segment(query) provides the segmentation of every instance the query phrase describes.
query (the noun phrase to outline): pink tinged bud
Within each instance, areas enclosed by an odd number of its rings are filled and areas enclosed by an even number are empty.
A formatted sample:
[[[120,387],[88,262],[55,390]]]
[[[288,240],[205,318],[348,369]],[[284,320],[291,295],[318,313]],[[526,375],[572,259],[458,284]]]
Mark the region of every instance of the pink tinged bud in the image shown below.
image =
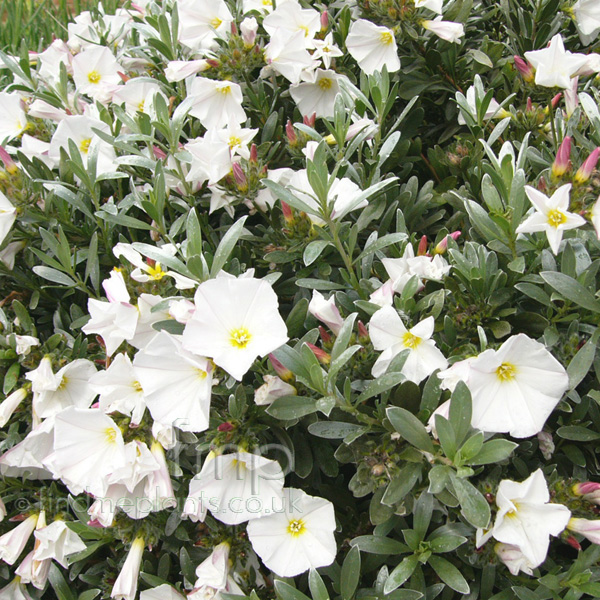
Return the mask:
[[[600,504],[600,483],[592,482],[582,482],[584,483],[575,484],[572,488],[572,492],[577,496],[582,496],[587,501],[594,504]]]
[[[156,159],[163,160],[167,158],[167,154],[159,147],[155,145],[153,147],[153,153]]]
[[[90,520],[87,522],[87,526],[95,528],[104,528],[104,526],[96,519],[92,519],[94,520]]]
[[[460,230],[451,234],[447,235],[442,241],[437,244],[434,250],[434,254],[444,254],[447,250],[448,242],[448,238],[452,238],[455,242],[461,234]]]
[[[252,143],[250,150],[250,162],[256,164],[258,161],[258,156],[257,147],[255,143]]]
[[[269,356],[269,360],[273,368],[276,373],[282,380],[286,381],[290,381],[293,377],[293,373],[286,367],[271,353]]]
[[[289,142],[291,145],[295,145],[297,142],[297,136],[292,123],[290,120],[288,120],[285,128],[287,137]]]
[[[590,520],[582,518],[571,518],[566,528],[583,536],[594,544],[600,544],[600,520]]]
[[[240,164],[235,162],[232,167],[234,178],[238,187],[243,188],[247,188],[247,179],[245,174]]]
[[[331,357],[328,353],[314,345],[309,343],[306,344],[311,350],[321,364],[327,365],[331,362]]]
[[[209,66],[214,68],[218,68],[220,64],[218,60],[209,58],[208,60],[207,58],[207,62]]]
[[[422,256],[427,254],[427,249],[428,245],[427,236],[423,235],[419,243],[417,251],[417,256]]]
[[[310,116],[304,116],[303,119],[304,124],[310,127],[314,127],[316,120],[316,113],[314,113]]]
[[[562,92],[560,92],[554,96],[551,101],[552,107],[554,110],[557,107],[562,97]]]
[[[533,105],[532,101],[530,97],[528,97],[527,100],[526,107],[526,111],[529,112],[533,112]]]
[[[571,88],[565,90],[565,105],[567,117],[570,117],[579,104],[578,91],[578,77],[573,77]]]
[[[552,174],[556,177],[561,177],[569,170],[570,166],[571,140],[571,136],[565,136],[559,148],[554,162],[552,166]]]
[[[535,77],[534,67],[525,60],[519,56],[515,55],[514,58],[514,62],[515,66],[523,78],[526,82],[531,83]]]
[[[4,147],[0,146],[0,160],[2,160],[7,171],[12,174],[16,172],[18,168],[15,162],[5,149]]]
[[[216,429],[220,432],[228,432],[234,429],[234,426],[229,422],[225,422],[220,424]]]
[[[565,540],[566,543],[578,551],[582,549],[581,545],[580,544],[573,535],[569,535]]]
[[[544,177],[541,177],[538,182],[537,187],[539,191],[545,192],[547,189],[548,188],[547,183]]]
[[[291,209],[289,205],[283,201],[281,201],[282,210],[283,216],[285,220],[287,223],[291,223],[294,221],[294,217]]]
[[[579,184],[583,183],[588,181],[596,167],[598,160],[600,156],[600,147],[596,147],[580,167],[575,175],[575,182]]]
[[[328,29],[329,22],[328,13],[327,11],[323,11],[320,16],[320,18],[321,30],[324,31]]]
[[[237,27],[234,22],[231,22],[231,31],[232,35],[237,35],[238,33],[238,31]]]
[[[363,322],[359,320],[358,323],[358,333],[359,341],[363,343],[364,343],[368,342],[370,338],[369,335],[367,327],[365,326]]]
[[[318,327],[321,339],[322,339],[323,343],[328,344],[330,343],[332,339],[330,334],[327,332],[323,326]]]

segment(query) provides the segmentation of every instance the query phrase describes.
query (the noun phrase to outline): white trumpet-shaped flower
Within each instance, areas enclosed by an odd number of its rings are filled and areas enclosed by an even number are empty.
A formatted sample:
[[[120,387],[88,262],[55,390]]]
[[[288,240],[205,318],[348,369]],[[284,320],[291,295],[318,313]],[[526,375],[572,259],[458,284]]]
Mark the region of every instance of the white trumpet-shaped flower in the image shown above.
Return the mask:
[[[404,350],[410,350],[401,371],[407,379],[417,384],[437,369],[445,369],[447,365],[447,360],[436,346],[434,341],[430,339],[433,333],[435,323],[433,317],[429,317],[419,323],[409,330],[404,325],[396,310],[391,306],[385,306],[374,314],[369,323],[369,334],[375,349],[383,351],[373,366],[372,374],[375,378],[381,376],[387,369],[394,357]]]
[[[0,537],[0,559],[10,565],[14,564],[17,559],[25,547],[29,539],[35,530],[38,520],[38,513],[28,517],[18,525]]]
[[[247,527],[248,537],[254,550],[268,568],[281,577],[293,577],[310,569],[329,565],[334,561],[337,550],[334,532],[336,527],[334,509],[332,503],[320,497],[309,496],[300,489],[288,488],[283,491],[283,496],[274,514],[250,521]]]
[[[2,243],[8,234],[16,218],[17,210],[4,194],[0,191],[0,244]]]
[[[141,537],[137,537],[133,542],[119,575],[115,583],[111,592],[111,598],[118,600],[134,600],[137,592],[138,580],[140,568],[145,547],[145,540]]]
[[[75,532],[71,530],[65,522],[61,520],[56,520],[45,527],[36,529],[34,536],[38,543],[34,553],[35,560],[54,559],[64,568],[68,568],[67,557],[72,554],[80,552],[86,549],[86,545],[79,536]]]
[[[204,519],[208,509],[215,518],[229,525],[235,525],[270,514],[279,503],[284,483],[284,475],[278,462],[257,455],[241,451],[233,454],[219,455],[211,452],[207,457],[199,474],[191,480],[189,492],[184,508],[183,515],[195,521]]]
[[[142,350],[137,353],[133,361],[134,371],[144,393],[146,404],[154,420],[166,425],[173,425],[185,431],[199,432],[208,429],[213,367],[211,361],[182,347],[180,340],[162,331]]]
[[[531,186],[525,186],[525,191],[529,199],[537,211],[519,225],[516,232],[521,233],[545,232],[550,246],[554,254],[558,253],[564,230],[576,228],[586,224],[586,220],[582,216],[568,212],[570,197],[571,184],[565,184],[556,190],[550,198]]]
[[[198,287],[194,299],[196,310],[186,326],[183,335],[183,347],[191,352],[212,358],[215,363],[240,381],[257,357],[266,355],[287,342],[287,328],[279,313],[277,296],[267,281],[251,278],[223,278],[207,280]]]
[[[359,19],[352,24],[346,40],[346,46],[348,51],[357,62],[362,71],[369,75],[386,67],[388,72],[394,72],[400,70],[400,64],[394,32],[386,27],[376,25],[370,21],[363,19]]]

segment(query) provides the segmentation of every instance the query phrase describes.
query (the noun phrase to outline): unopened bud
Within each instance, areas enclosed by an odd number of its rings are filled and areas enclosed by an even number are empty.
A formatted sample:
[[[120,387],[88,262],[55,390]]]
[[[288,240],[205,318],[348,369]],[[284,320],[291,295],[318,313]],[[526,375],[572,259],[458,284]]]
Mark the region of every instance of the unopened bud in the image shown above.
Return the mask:
[[[163,160],[167,158],[167,154],[159,147],[155,145],[153,145],[153,153],[156,159]]]
[[[240,164],[238,163],[233,163],[232,169],[235,181],[237,185],[240,190],[247,190],[247,179],[245,174]]]
[[[328,13],[326,10],[321,13],[320,17],[321,31],[325,31],[328,29],[329,21],[328,17]]]
[[[547,183],[544,177],[540,177],[539,181],[538,182],[537,187],[539,191],[545,192],[547,189],[548,188]]]
[[[271,353],[267,356],[269,356],[269,360],[273,368],[276,373],[281,379],[285,381],[291,381],[294,377],[293,373],[286,367]]]
[[[571,138],[570,136],[565,136],[557,152],[556,157],[551,169],[553,177],[561,178],[570,168]]]
[[[310,116],[304,116],[303,119],[304,124],[310,127],[314,128],[316,120],[316,113],[312,113],[312,115]]]
[[[447,250],[448,242],[448,238],[452,238],[455,241],[460,237],[461,233],[460,231],[457,231],[447,235],[444,239],[437,244],[434,250],[434,254],[444,254]]]
[[[323,343],[328,344],[330,343],[332,339],[330,334],[325,330],[323,326],[319,326],[319,330],[321,339],[322,339]]]
[[[282,210],[283,216],[286,222],[286,223],[290,224],[294,222],[294,216],[291,209],[289,205],[283,201],[281,201]]]
[[[236,35],[238,34],[238,30],[236,25],[235,22],[232,21],[231,24],[231,33],[232,35]]]
[[[532,101],[530,97],[528,97],[527,100],[526,107],[526,111],[529,112],[533,112],[533,105]]]
[[[370,338],[367,328],[361,320],[359,320],[358,323],[358,338],[360,342],[364,344],[368,342]]]
[[[297,143],[297,136],[294,128],[292,122],[288,119],[285,129],[287,138],[290,145],[296,145]]]
[[[312,344],[307,342],[307,346],[309,347],[316,357],[320,363],[324,365],[328,365],[331,361],[331,357],[328,353],[323,350]]]
[[[228,432],[234,429],[234,426],[229,422],[225,422],[220,424],[216,429],[220,432]]]
[[[427,236],[423,235],[420,240],[418,246],[417,252],[417,256],[423,256],[427,254],[427,249],[428,245]]]
[[[244,45],[248,48],[252,47],[255,43],[256,37],[257,35],[258,23],[254,17],[250,17],[243,20],[240,25],[240,29]]]
[[[596,147],[580,167],[576,173],[574,178],[575,184],[581,184],[587,182],[590,178],[592,174],[596,167],[598,160],[600,156],[600,147]]]
[[[588,481],[589,482],[584,482],[573,485],[572,491],[575,496],[581,496],[587,501],[594,504],[600,504],[600,483]]]
[[[554,110],[557,107],[562,97],[562,92],[559,92],[553,97],[551,101],[552,107]]]
[[[569,545],[578,551],[582,549],[581,545],[580,544],[573,535],[568,535],[565,539],[564,541]]]
[[[11,174],[15,174],[18,170],[17,164],[15,162],[5,149],[4,147],[0,146],[0,159],[4,164],[6,171]]]
[[[250,150],[250,156],[249,160],[251,164],[252,163],[256,164],[258,161],[258,154],[257,147],[255,143],[252,143]]]
[[[514,58],[514,62],[515,66],[523,78],[527,83],[532,83],[535,77],[535,72],[533,66],[529,63],[519,56],[515,55]]]
[[[207,62],[210,67],[217,68],[221,65],[220,64],[218,60],[210,58],[209,59],[208,57]]]

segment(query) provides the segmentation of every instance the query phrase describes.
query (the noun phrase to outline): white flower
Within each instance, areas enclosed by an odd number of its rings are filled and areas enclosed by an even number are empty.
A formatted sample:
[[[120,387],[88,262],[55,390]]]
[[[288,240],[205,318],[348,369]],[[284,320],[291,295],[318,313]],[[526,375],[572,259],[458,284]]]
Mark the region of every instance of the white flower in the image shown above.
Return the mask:
[[[228,143],[216,137],[212,130],[203,137],[192,139],[183,147],[192,155],[192,162],[185,180],[194,183],[198,182],[202,183],[207,182],[209,186],[218,183],[220,180],[231,172],[233,164],[231,154],[231,150]]]
[[[306,38],[302,31],[299,31],[294,34],[283,32],[272,35],[269,43],[265,48],[265,57],[268,67],[280,74],[293,84],[300,82],[304,72],[309,71],[316,67],[319,63],[308,53],[305,43]]]
[[[317,39],[313,40],[314,51],[312,55],[313,59],[321,59],[326,70],[330,68],[332,60],[337,57],[343,56],[343,52],[334,42],[332,32],[329,32],[322,41]]]
[[[183,80],[190,76],[206,70],[211,66],[206,59],[197,59],[197,60],[187,61],[170,61],[167,66],[164,72],[165,78],[170,82],[175,82]]]
[[[453,392],[459,381],[467,382],[469,376],[470,364],[478,357],[469,357],[469,358],[456,362],[446,370],[440,371],[437,375],[441,382],[442,389],[446,389]]]
[[[268,405],[277,399],[284,396],[294,395],[298,394],[296,388],[280,379],[279,377],[266,374],[263,379],[265,383],[257,389],[255,390],[254,399],[255,404],[260,405]]]
[[[472,395],[473,405],[472,426],[485,432],[495,432],[506,433],[518,438],[529,437],[541,431],[548,417],[560,400],[568,385],[568,376],[564,368],[546,349],[544,345],[522,334],[508,338],[497,351],[489,349],[469,362],[466,383]]]
[[[511,573],[511,574],[516,575],[521,571],[528,575],[533,575],[533,568],[536,568],[527,557],[522,552],[518,546],[499,542],[494,546],[494,550],[499,559],[505,564]]]
[[[370,21],[363,19],[359,19],[353,23],[346,39],[346,46],[348,51],[357,62],[362,71],[369,75],[382,70],[385,65],[388,72],[394,72],[400,70],[400,61],[398,57],[396,40],[393,31],[383,26],[378,26]]]
[[[155,308],[159,304],[164,303],[164,298],[155,294],[148,294],[144,293],[139,296],[137,304],[138,318],[134,336],[127,342],[138,349],[145,348],[150,342],[159,332],[152,326],[157,322],[170,319],[169,309],[165,306],[164,308]]]
[[[392,306],[393,302],[394,292],[394,282],[391,278],[384,283],[370,295],[369,300],[372,303],[377,305],[381,307],[388,306]]]
[[[143,554],[145,547],[145,542],[143,538],[137,537],[133,542],[123,566],[111,592],[111,598],[118,600],[134,600],[137,592],[138,578]]]
[[[143,390],[138,380],[129,356],[125,354],[117,354],[113,359],[106,370],[97,372],[90,378],[89,383],[95,393],[100,394],[99,405],[100,409],[107,413],[117,411],[125,415],[131,416],[131,425],[136,425],[140,423],[146,407]]]
[[[0,261],[11,271],[14,267],[15,259],[19,251],[26,247],[26,241],[10,242],[3,250],[0,250]],[[0,223],[1,221],[1,208],[0,210]]]
[[[89,380],[96,372],[96,367],[91,361],[84,359],[77,359],[64,366],[55,375],[52,371],[51,361],[48,357],[44,357],[37,369],[33,370],[26,374],[26,378],[32,382],[33,400],[32,404],[35,415],[42,419],[56,415],[65,408],[69,407],[88,408],[97,394],[89,384]]]
[[[154,440],[151,445],[150,451],[159,468],[148,475],[145,491],[146,496],[151,499],[153,507],[153,511],[159,511],[171,507],[177,506],[177,502],[174,492],[166,461],[165,454],[162,445],[158,440]]]
[[[17,210],[3,193],[0,191],[0,244],[2,243],[8,234],[16,218]]]
[[[224,37],[230,32],[233,17],[224,0],[179,0],[177,4],[179,16],[179,33],[178,40],[192,50],[205,49],[211,49],[215,47],[217,39]]]
[[[332,118],[334,114],[334,107],[336,96],[340,91],[338,80],[341,76],[331,70],[327,71],[320,69],[316,69],[314,80],[296,84],[290,87],[290,93],[297,105],[300,112],[303,116],[311,116],[315,113],[317,117],[328,118]]]
[[[10,565],[14,564],[17,559],[25,547],[36,526],[38,519],[38,513],[30,516],[8,532],[0,537],[0,559]]]
[[[231,157],[240,156],[248,160],[250,156],[249,144],[258,132],[258,129],[250,129],[241,127],[238,123],[230,122],[225,128],[212,130],[209,135],[213,139],[219,140],[229,146]]]
[[[469,111],[475,120],[477,120],[477,102],[475,86],[471,85],[467,90],[465,96],[466,101],[470,110]],[[492,98],[484,115],[484,120],[487,120],[493,117],[498,113],[500,106],[496,100]],[[466,122],[462,112],[459,112],[458,117],[458,123],[462,125],[466,125]]]
[[[117,104],[125,103],[126,112],[133,117],[139,112],[147,114],[152,118],[156,118],[156,113],[154,108],[155,98],[157,94],[161,95],[167,104],[166,99],[162,93],[159,85],[154,81],[143,78],[134,78],[127,81],[124,86],[119,86],[112,95],[112,101]]]
[[[321,28],[319,12],[311,8],[303,8],[298,2],[289,2],[277,3],[277,8],[263,19],[263,27],[271,37],[281,35],[290,37],[299,32],[304,36],[304,43],[307,48],[311,48],[313,39]]]
[[[216,129],[224,127],[233,122],[242,124],[246,119],[246,114],[242,106],[243,98],[241,88],[238,84],[228,81],[213,80],[202,77],[197,77],[192,81],[189,91],[188,98],[193,99],[193,106],[189,112],[190,115],[198,119],[208,129]]]
[[[570,197],[571,184],[565,184],[556,190],[550,198],[531,186],[525,186],[526,194],[537,211],[519,225],[516,231],[518,233],[528,233],[545,231],[550,246],[554,254],[558,253],[564,231],[582,226],[586,223],[585,219],[579,215],[568,212]]]
[[[72,74],[71,62],[73,57],[69,48],[63,39],[56,39],[42,52],[37,55],[38,63],[38,76],[43,79],[51,85],[55,86],[59,79],[60,73],[60,65],[64,64],[67,70],[67,73]]]
[[[22,335],[15,335],[14,337],[16,344],[16,351],[18,355],[26,356],[29,354],[32,347],[41,345],[38,338],[32,336]]]
[[[48,526],[36,529],[34,535],[38,543],[33,555],[35,560],[54,559],[64,568],[68,568],[67,557],[72,554],[80,552],[86,549],[86,545],[76,533],[70,529],[64,521],[60,520],[56,520]]]
[[[2,91],[0,95],[0,146],[21,134],[25,129],[27,125],[27,119],[25,111],[23,109],[21,97],[18,93],[11,93]]]
[[[16,576],[9,584],[0,590],[0,599],[5,600],[32,600],[31,596],[29,595],[26,587],[19,576]]]
[[[188,597],[191,600],[206,600],[210,598],[218,599],[220,591],[231,594],[243,593],[233,579],[230,573],[230,565],[229,554],[230,546],[226,541],[214,547],[210,556],[205,559],[196,569],[196,575],[197,579],[194,585],[194,588]]]
[[[433,317],[428,317],[409,330],[407,330],[396,310],[391,306],[385,306],[376,312],[372,317],[369,323],[369,334],[375,350],[384,350],[373,366],[372,375],[378,377],[385,373],[393,358],[404,350],[408,349],[409,353],[401,372],[409,380],[418,384],[437,369],[446,369],[447,361],[441,352],[436,346],[434,341],[430,339],[433,333],[435,322]]]
[[[565,529],[571,516],[569,509],[563,505],[549,503],[549,492],[542,470],[538,469],[524,481],[520,483],[509,480],[501,480],[496,495],[498,510],[492,532],[493,537],[500,542],[517,546],[533,568],[538,566],[546,559],[550,535],[557,536]]]
[[[450,42],[460,44],[461,40],[460,40],[464,35],[464,26],[460,23],[441,20],[441,15],[433,20],[425,20],[421,22],[422,25],[425,29],[430,31],[442,39]]]
[[[595,544],[600,544],[600,520],[591,520],[583,518],[571,518],[568,523],[567,529],[581,535],[590,541]]]
[[[571,79],[581,67],[585,65],[588,59],[586,55],[570,52],[565,50],[563,41],[559,32],[552,39],[548,47],[543,49],[527,52],[523,55],[532,65],[536,69],[535,78],[536,85],[547,87],[559,87],[565,89],[570,88],[571,84]]]
[[[171,586],[167,584],[163,584],[159,586],[148,590],[140,592],[140,600],[187,600],[184,596],[178,592]]]
[[[335,303],[335,297],[333,294],[327,301],[321,293],[316,290],[313,290],[313,295],[308,307],[309,313],[327,325],[337,337],[344,322]]]
[[[426,8],[436,13],[441,15],[443,6],[443,0],[415,0],[415,8]]]
[[[577,1],[572,8],[578,30],[585,36],[596,36],[600,28],[600,5],[597,0],[577,0]]]
[[[217,278],[200,284],[194,298],[196,310],[186,326],[183,335],[183,347],[191,352],[212,358],[215,363],[240,381],[257,357],[266,355],[287,342],[287,328],[278,311],[278,299],[270,284],[266,281],[252,278]]]
[[[72,59],[73,77],[75,86],[79,93],[87,94],[92,98],[101,102],[105,102],[111,97],[113,90],[122,82],[118,71],[124,71],[123,67],[119,64],[110,50],[105,46],[91,46],[78,54]]]
[[[133,360],[134,371],[143,391],[146,403],[154,420],[162,424],[175,426],[184,431],[200,432],[208,429],[213,367],[209,360],[182,347],[181,340],[162,331],[142,350],[137,353]]]
[[[283,491],[283,497],[274,514],[250,521],[247,527],[248,537],[254,550],[268,568],[281,577],[293,577],[310,569],[329,565],[334,561],[337,550],[334,532],[336,527],[334,509],[332,503],[322,498],[307,495],[300,489],[288,488]]]
[[[4,427],[9,420],[14,412],[19,406],[23,400],[27,397],[27,392],[23,387],[13,392],[3,400],[0,406],[0,427]]]
[[[108,475],[125,464],[125,454],[122,433],[114,421],[98,409],[67,408],[55,417],[54,438],[54,452],[44,460],[44,465],[51,469],[54,475],[62,480],[74,495],[85,491],[96,496],[102,496],[108,484]]]
[[[191,480],[189,492],[182,514],[195,521],[204,519],[208,509],[215,518],[226,524],[235,525],[267,515],[274,510],[274,506],[279,506],[278,500],[281,496],[284,480],[284,475],[278,462],[257,455],[241,451],[234,454],[218,455],[212,452],[208,454],[200,472]]]
[[[39,540],[34,541],[34,550],[28,553],[14,573],[19,576],[24,583],[31,583],[37,589],[43,589],[46,584],[51,564],[51,558],[40,559],[34,555],[39,546]],[[45,511],[43,509],[38,516],[35,533],[42,528],[46,527]]]
[[[108,302],[101,301],[90,298],[87,303],[91,318],[86,325],[81,328],[85,334],[95,333],[101,336],[105,344],[107,353],[110,357],[125,340],[131,340],[135,335],[139,314],[137,308],[129,303],[130,298],[126,288],[122,273],[113,269],[109,280],[104,280],[103,285],[107,294]]]

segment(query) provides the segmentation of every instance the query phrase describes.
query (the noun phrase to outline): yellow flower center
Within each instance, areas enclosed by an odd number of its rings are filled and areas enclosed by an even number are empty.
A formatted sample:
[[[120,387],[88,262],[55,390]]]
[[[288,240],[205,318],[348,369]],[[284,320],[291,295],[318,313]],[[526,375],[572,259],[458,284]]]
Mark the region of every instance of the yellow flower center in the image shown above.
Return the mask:
[[[217,88],[217,91],[223,95],[229,95],[231,92],[231,88],[229,85],[225,85],[225,86]]]
[[[143,390],[139,381],[135,380],[134,382],[133,380],[132,386],[133,388],[136,393],[141,393]]]
[[[91,142],[91,138],[88,138],[81,141],[79,148],[82,153],[87,154],[89,150],[89,147]]]
[[[156,262],[154,266],[149,266],[147,272],[151,279],[155,281],[159,281],[165,276],[165,272],[162,269],[160,263]]]
[[[229,145],[230,149],[235,148],[233,147],[237,146],[241,145],[241,140],[239,137],[235,136],[231,136],[229,139]]]
[[[196,368],[197,375],[200,380],[202,380],[206,378],[207,376],[207,372],[199,368]]]
[[[59,385],[57,389],[57,391],[61,391],[65,389],[69,381],[67,377],[63,376]]]
[[[306,38],[307,37],[309,36],[309,31],[308,27],[304,25],[300,25],[299,28],[299,30],[303,31]]]
[[[214,17],[211,21],[211,23],[212,27],[216,29],[222,24],[222,20],[220,18],[216,17]]]
[[[318,82],[318,86],[323,90],[328,90],[332,87],[333,83],[333,82],[331,78],[323,77]]]
[[[138,111],[143,113],[144,112],[145,104],[145,100],[143,100],[138,104],[137,109]]]
[[[499,380],[503,382],[510,381],[514,379],[517,371],[515,365],[505,362],[500,365],[496,370],[496,374]]]
[[[560,225],[564,224],[567,220],[566,214],[558,209],[553,209],[548,212],[547,221],[549,225],[556,228]]]
[[[89,83],[93,84],[97,84],[99,83],[101,79],[101,75],[98,71],[94,70],[92,70],[92,71],[88,73],[88,79]]]
[[[403,343],[406,348],[414,349],[418,347],[422,342],[422,338],[419,337],[407,331],[403,336]]]
[[[394,38],[391,32],[387,31],[386,32],[382,32],[380,35],[380,42],[384,45],[388,46],[392,44],[394,39]]]
[[[105,430],[105,438],[107,442],[113,444],[116,442],[117,436],[117,432],[115,428],[111,427],[110,427]]]
[[[230,341],[231,345],[237,348],[242,349],[246,347],[252,338],[250,333],[244,326],[239,328],[235,329],[230,332]]]
[[[265,6],[272,6],[272,0],[262,0],[262,5]]]
[[[290,521],[287,528],[287,532],[294,537],[298,537],[305,532],[306,528],[303,521],[300,519],[296,519]]]

